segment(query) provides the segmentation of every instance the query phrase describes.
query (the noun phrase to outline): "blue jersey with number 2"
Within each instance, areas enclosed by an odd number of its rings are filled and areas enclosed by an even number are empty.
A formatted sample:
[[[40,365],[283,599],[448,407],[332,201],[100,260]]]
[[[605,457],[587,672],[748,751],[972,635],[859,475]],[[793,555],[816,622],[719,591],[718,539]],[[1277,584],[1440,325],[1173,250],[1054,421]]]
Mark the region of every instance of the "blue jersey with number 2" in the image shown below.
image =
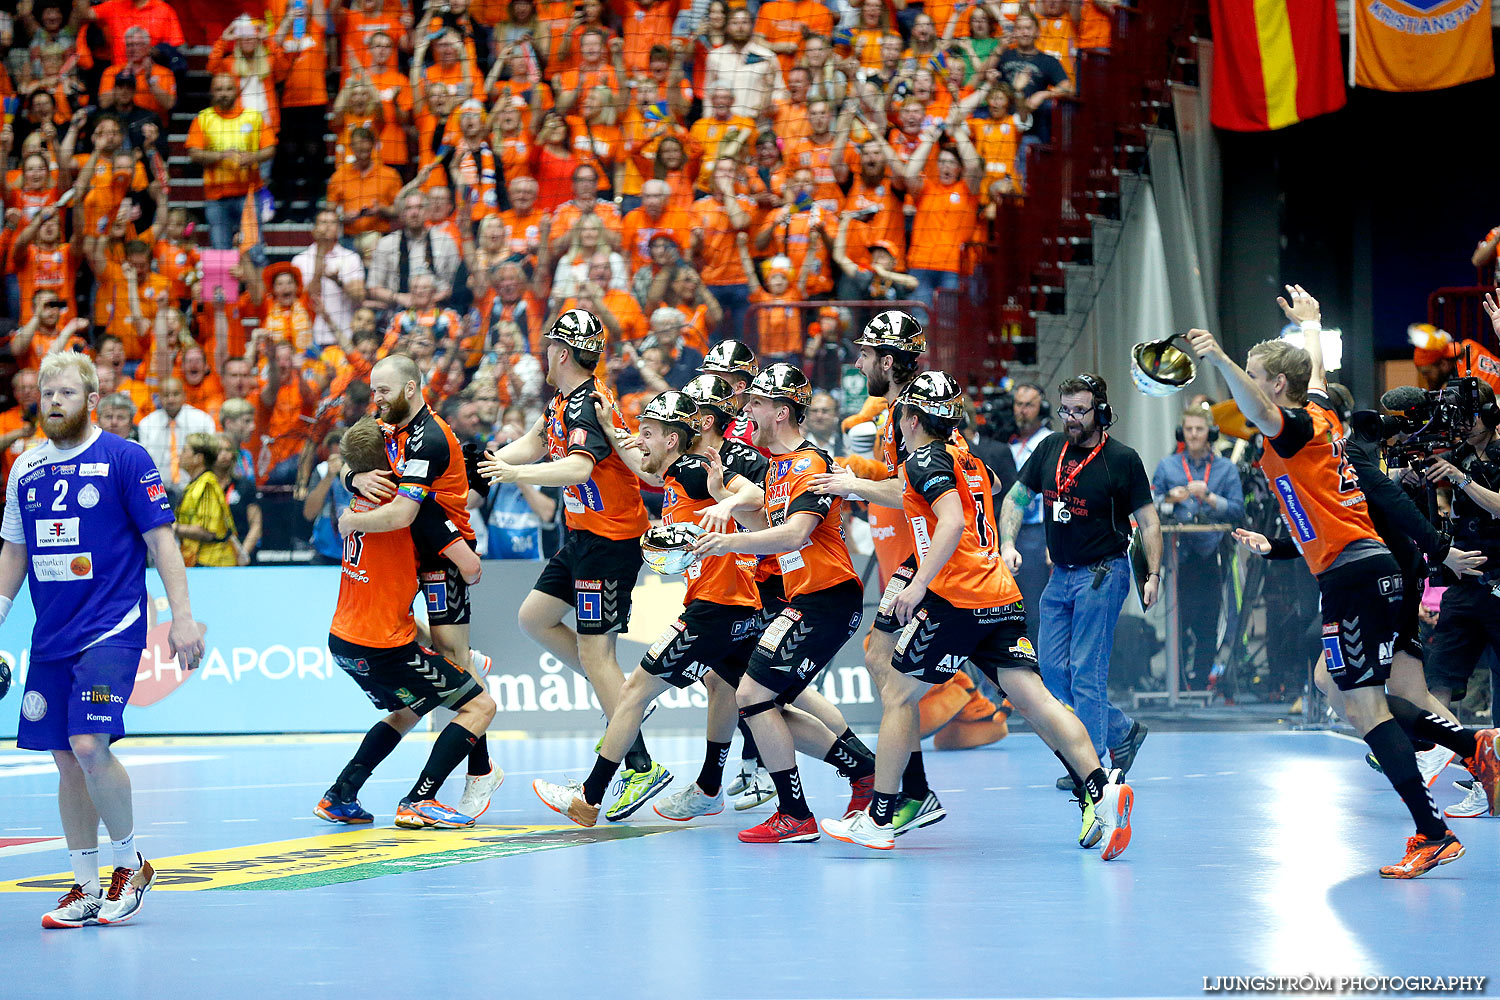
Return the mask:
[[[11,468],[1,534],[7,544],[25,545],[32,602],[36,613],[31,656],[36,660],[72,659],[87,648],[103,645],[144,648],[146,635],[145,532],[174,521],[172,508],[158,470],[142,446],[94,428],[84,445],[62,452],[49,441],[23,453]]]

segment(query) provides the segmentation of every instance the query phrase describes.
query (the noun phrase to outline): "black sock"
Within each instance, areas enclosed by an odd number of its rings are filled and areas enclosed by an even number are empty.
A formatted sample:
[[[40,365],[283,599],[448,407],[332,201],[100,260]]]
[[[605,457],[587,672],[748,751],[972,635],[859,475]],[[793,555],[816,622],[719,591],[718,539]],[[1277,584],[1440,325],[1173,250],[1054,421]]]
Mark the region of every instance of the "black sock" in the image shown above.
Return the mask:
[[[856,736],[852,745],[845,737],[838,737],[823,759],[834,766],[842,776],[852,781],[867,777],[874,774],[874,761],[867,748],[860,744]]]
[[[638,732],[624,759],[625,766],[630,769],[639,772],[650,770],[652,763],[652,759],[646,747],[642,735]]]
[[[892,821],[898,795],[874,791],[868,814],[874,822],[880,825],[889,825]]]
[[[584,782],[583,791],[585,801],[593,806],[601,803],[608,785],[620,766],[620,762],[609,760],[601,755],[596,760],[590,775]]]
[[[1090,803],[1098,803],[1102,796],[1102,790],[1108,782],[1106,772],[1100,767],[1091,772],[1089,776],[1083,780],[1082,786],[1088,794]]]
[[[874,751],[860,740],[851,728],[847,727],[839,737],[849,747],[859,754],[873,761],[875,756]]]
[[[708,740],[704,761],[697,780],[698,787],[705,794],[711,797],[718,794],[721,787],[724,768],[727,762],[731,744],[727,742],[721,743]]]
[[[778,793],[779,811],[797,820],[806,820],[812,816],[804,796],[800,776],[795,766],[786,770],[770,772]]]
[[[906,767],[902,776],[902,793],[905,797],[921,801],[925,799],[930,792],[930,788],[924,766],[922,751],[917,749],[911,753]]]
[[[400,742],[402,735],[382,719],[368,731],[357,751],[328,792],[329,799],[339,802],[348,802],[356,799],[363,785],[375,767],[387,757]]]
[[[432,797],[449,775],[468,754],[479,737],[455,722],[450,722],[439,734],[422,772],[406,798],[411,801],[421,801]]]
[[[1082,788],[1084,785],[1083,779],[1078,774],[1062,753],[1054,750],[1054,754],[1064,766],[1067,774],[1074,783],[1075,788]]]
[[[1364,738],[1382,767],[1383,772],[1409,809],[1418,832],[1432,839],[1440,839],[1446,833],[1446,826],[1438,814],[1429,791],[1422,779],[1409,739],[1394,718],[1385,721],[1366,734]]]
[[[1418,740],[1428,741],[1454,751],[1463,759],[1472,758],[1476,751],[1476,742],[1474,733],[1433,713],[1422,710],[1412,703],[1399,697],[1387,694],[1387,703],[1393,716],[1415,745]]]
[[[737,726],[743,740],[741,758],[745,760],[753,760],[759,762],[758,748],[749,726],[743,719],[738,719]]]
[[[491,763],[487,745],[487,738],[481,734],[469,754],[468,761],[467,774],[473,776],[483,776],[489,774],[491,769]]]

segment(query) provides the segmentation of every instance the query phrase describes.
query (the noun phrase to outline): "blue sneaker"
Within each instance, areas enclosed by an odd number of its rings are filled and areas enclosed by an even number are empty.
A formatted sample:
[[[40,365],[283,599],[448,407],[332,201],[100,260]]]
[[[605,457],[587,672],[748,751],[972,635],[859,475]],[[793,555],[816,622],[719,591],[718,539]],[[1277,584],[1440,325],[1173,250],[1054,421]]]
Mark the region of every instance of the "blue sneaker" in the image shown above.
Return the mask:
[[[418,829],[430,827],[447,828],[463,828],[475,826],[474,818],[452,809],[433,799],[418,801],[403,800],[399,803],[394,822],[397,827],[409,829]]]
[[[354,825],[368,824],[373,822],[373,815],[362,808],[357,799],[346,802],[338,802],[325,795],[314,809],[315,816],[332,823]]]

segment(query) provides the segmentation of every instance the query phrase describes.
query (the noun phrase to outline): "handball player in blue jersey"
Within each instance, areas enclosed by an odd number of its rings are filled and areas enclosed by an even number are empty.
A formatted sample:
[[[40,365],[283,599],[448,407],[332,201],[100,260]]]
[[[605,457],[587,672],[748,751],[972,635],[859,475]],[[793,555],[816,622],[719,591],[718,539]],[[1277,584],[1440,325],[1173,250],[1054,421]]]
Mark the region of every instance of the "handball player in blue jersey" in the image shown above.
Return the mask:
[[[134,848],[131,781],[109,744],[124,735],[123,713],[132,691],[146,641],[146,553],[151,551],[173,613],[168,642],[181,667],[195,670],[204,653],[204,628],[192,619],[184,566],[173,532],[173,513],[157,468],[141,445],[103,432],[89,419],[99,400],[96,366],[84,354],[68,352],[48,356],[39,369],[40,412],[47,441],[22,454],[11,468],[0,535],[0,624],[24,580],[28,580],[36,618],[17,740],[19,748],[51,752],[60,772],[59,806],[76,882],[43,919],[43,927],[63,928],[124,922],[137,914],[156,873]],[[108,891],[101,896],[97,835],[101,819],[110,834],[114,868]]]

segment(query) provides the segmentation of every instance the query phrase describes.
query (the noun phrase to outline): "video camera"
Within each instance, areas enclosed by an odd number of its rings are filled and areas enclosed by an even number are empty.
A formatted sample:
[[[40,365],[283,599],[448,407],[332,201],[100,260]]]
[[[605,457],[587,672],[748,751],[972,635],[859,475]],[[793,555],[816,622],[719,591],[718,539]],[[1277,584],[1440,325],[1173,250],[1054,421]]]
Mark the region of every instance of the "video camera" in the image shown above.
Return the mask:
[[[1424,390],[1411,386],[1401,386],[1386,392],[1381,399],[1381,407],[1393,413],[1383,414],[1372,411],[1361,411],[1353,415],[1352,425],[1355,432],[1366,438],[1386,442],[1383,451],[1388,467],[1421,469],[1436,455],[1456,448],[1464,442],[1483,403],[1477,376],[1454,378],[1438,390]]]

